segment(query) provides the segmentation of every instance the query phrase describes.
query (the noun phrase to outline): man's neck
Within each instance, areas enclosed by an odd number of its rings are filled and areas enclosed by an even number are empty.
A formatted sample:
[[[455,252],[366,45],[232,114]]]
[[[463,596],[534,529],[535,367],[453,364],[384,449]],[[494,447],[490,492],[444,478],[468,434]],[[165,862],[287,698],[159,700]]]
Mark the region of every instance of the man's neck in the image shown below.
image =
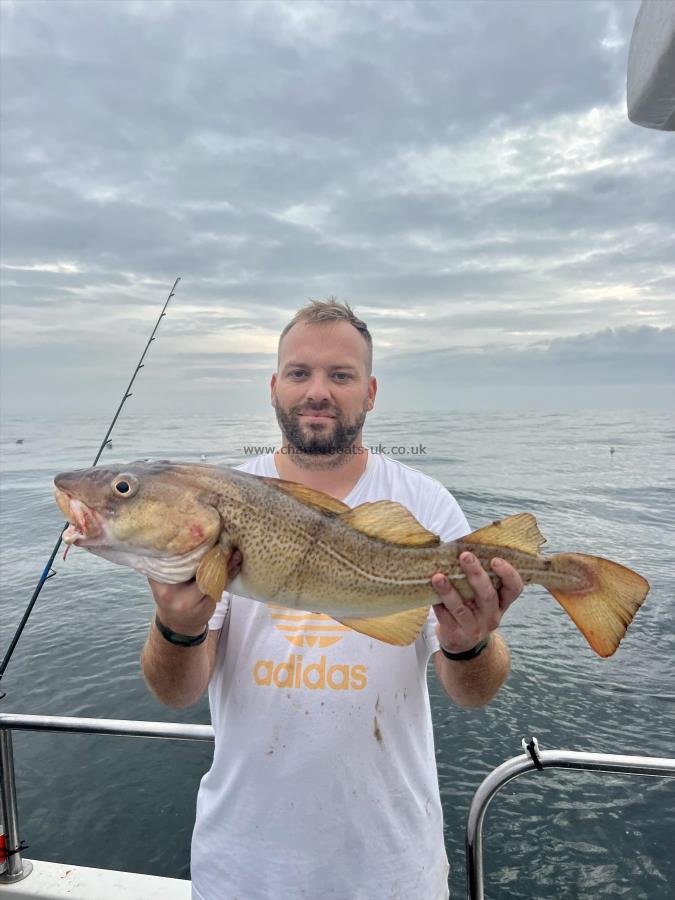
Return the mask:
[[[297,482],[341,500],[348,496],[366,469],[368,458],[368,451],[358,440],[349,452],[326,456],[319,454],[300,454],[284,440],[281,449],[275,452],[274,459],[279,477],[285,480]]]

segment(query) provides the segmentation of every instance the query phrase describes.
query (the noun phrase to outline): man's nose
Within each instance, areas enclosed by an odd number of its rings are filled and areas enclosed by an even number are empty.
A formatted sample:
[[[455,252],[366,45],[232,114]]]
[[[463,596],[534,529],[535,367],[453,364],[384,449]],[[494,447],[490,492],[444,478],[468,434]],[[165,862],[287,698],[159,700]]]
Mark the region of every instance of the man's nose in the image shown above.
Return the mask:
[[[316,404],[328,403],[331,399],[331,382],[326,376],[320,373],[314,373],[306,384],[306,399]]]

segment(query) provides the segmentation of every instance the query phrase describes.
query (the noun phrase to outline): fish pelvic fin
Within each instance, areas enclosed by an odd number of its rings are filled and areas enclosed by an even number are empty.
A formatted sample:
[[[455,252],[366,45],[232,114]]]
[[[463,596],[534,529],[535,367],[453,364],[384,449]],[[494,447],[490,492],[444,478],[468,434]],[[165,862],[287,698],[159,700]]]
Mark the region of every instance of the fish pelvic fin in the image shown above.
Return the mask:
[[[540,533],[535,517],[530,513],[521,513],[494,522],[466,536],[462,541],[468,543],[504,547],[527,554],[538,555],[540,547],[546,542],[546,538]]]
[[[395,646],[403,646],[411,644],[416,640],[427,621],[429,612],[429,607],[410,610],[392,615],[373,618],[360,618],[336,619],[341,623],[361,633]]]
[[[426,547],[440,545],[440,537],[424,528],[406,507],[393,501],[383,500],[363,504],[342,514],[340,519],[355,529],[369,536],[392,543],[412,547]]]
[[[224,548],[217,544],[205,554],[200,563],[195,574],[197,585],[202,593],[219,602],[228,582],[228,563],[234,548]]]
[[[556,570],[569,572],[585,578],[586,586],[579,590],[571,591],[547,588],[570,616],[595,652],[602,657],[609,657],[615,652],[634,616],[644,601],[650,588],[649,582],[636,572],[610,560],[586,555],[570,553],[553,556],[551,560]]]

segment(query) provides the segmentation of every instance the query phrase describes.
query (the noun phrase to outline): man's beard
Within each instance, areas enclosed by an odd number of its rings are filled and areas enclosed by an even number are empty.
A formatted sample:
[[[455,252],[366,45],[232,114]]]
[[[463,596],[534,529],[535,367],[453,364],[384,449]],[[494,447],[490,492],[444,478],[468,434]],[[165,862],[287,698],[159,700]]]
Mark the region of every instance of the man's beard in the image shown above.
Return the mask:
[[[313,456],[334,457],[337,465],[346,460],[363,425],[367,414],[366,405],[352,422],[346,421],[338,409],[332,409],[326,404],[297,406],[285,411],[277,400],[275,408],[278,424],[292,452]],[[301,413],[325,413],[329,412],[334,418],[327,420],[334,424],[329,433],[317,430],[313,432],[311,426],[302,426]]]

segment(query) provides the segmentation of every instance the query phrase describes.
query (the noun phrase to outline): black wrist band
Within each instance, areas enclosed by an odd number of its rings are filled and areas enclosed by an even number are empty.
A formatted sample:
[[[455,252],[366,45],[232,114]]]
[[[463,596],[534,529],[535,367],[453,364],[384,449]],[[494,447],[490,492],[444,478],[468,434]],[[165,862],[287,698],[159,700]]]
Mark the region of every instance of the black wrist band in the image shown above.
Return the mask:
[[[480,655],[487,646],[489,638],[485,638],[474,647],[466,651],[455,653],[448,651],[441,645],[440,649],[446,658],[453,661],[463,661],[473,659]]]
[[[208,635],[209,627],[207,626],[202,634],[194,636],[190,636],[177,633],[166,627],[160,620],[156,613],[155,620],[155,625],[160,634],[169,642],[178,646],[189,647],[196,646],[204,642]]]

